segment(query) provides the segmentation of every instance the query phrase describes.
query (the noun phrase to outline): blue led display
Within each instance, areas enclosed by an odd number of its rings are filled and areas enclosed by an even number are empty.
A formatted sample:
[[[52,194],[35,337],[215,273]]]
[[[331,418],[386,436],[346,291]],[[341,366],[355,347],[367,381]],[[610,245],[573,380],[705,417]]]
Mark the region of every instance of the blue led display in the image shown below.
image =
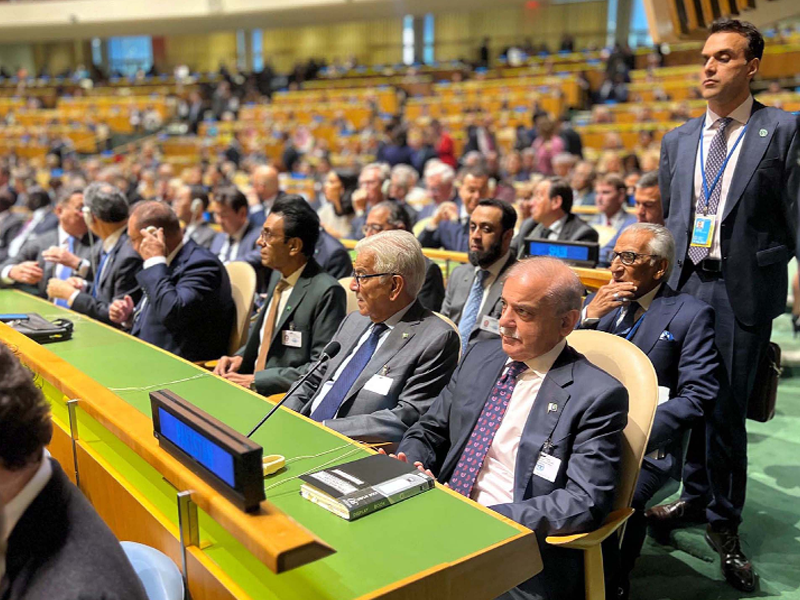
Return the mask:
[[[585,246],[575,246],[549,243],[545,241],[531,241],[529,247],[529,253],[533,256],[550,256],[564,260],[581,261],[589,261],[589,247]]]
[[[159,407],[159,415],[161,434],[184,452],[193,458],[230,486],[235,488],[233,457],[223,449],[178,419],[170,413]]]

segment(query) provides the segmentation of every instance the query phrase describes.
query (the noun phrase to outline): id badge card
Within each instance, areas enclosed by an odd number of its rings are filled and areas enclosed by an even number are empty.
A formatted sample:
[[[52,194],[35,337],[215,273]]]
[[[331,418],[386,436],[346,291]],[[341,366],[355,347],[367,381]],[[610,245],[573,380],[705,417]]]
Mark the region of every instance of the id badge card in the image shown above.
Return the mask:
[[[480,322],[480,329],[496,335],[500,335],[499,326],[499,319],[491,317],[487,315],[482,318]]]
[[[546,480],[552,483],[556,481],[562,460],[549,454],[542,452],[539,456],[538,460],[534,468],[533,474]]]
[[[300,348],[302,347],[302,332],[298,331],[290,330],[285,330],[281,332],[282,336],[282,344],[287,347]]]
[[[710,248],[712,243],[715,221],[715,215],[697,215],[695,218],[691,242],[690,246],[699,247]]]

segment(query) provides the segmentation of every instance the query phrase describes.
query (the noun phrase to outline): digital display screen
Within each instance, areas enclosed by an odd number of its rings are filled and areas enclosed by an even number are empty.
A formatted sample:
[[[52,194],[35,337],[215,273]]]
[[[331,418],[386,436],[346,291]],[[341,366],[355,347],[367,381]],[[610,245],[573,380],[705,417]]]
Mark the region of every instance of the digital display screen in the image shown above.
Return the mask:
[[[222,448],[159,406],[158,411],[160,423],[160,433],[176,446],[201,464],[230,486],[235,488],[234,473],[234,461],[232,456]]]
[[[567,261],[590,261],[590,248],[587,246],[578,246],[549,243],[545,241],[531,241],[529,244],[529,254],[532,256],[548,256],[558,258]]]

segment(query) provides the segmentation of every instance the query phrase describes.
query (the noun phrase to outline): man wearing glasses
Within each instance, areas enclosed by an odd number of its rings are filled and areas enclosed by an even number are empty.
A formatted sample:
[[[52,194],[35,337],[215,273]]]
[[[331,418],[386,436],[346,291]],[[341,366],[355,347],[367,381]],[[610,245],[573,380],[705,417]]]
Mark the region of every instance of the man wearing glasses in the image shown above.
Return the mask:
[[[714,313],[709,305],[686,293],[676,292],[665,283],[672,269],[676,244],[668,229],[656,224],[638,223],[627,228],[619,237],[610,256],[613,280],[587,299],[582,313],[581,328],[591,328],[625,337],[648,355],[656,371],[659,385],[659,403],[632,504],[636,511],[629,521],[621,550],[621,562],[618,598],[627,598],[629,591],[628,577],[640,552],[646,531],[644,509],[653,498],[662,499],[666,496],[658,492],[672,479],[680,483],[685,443],[689,430],[701,421],[720,392],[720,359],[714,343]]]
[[[370,442],[398,442],[408,428],[417,421],[448,382],[458,362],[460,337],[452,326],[421,305],[417,298],[425,277],[425,264],[420,245],[411,233],[398,230],[381,232],[358,242],[351,289],[357,296],[358,311],[347,315],[333,339],[341,345],[340,353],[311,376],[286,403],[288,407],[352,438]]]
[[[272,270],[267,293],[269,301],[260,312],[244,346],[233,356],[222,356],[213,373],[266,396],[286,391],[317,360],[344,317],[346,306],[345,291],[335,279],[323,271],[313,257],[320,229],[318,216],[302,197],[288,194],[274,203],[261,231],[261,236],[257,243],[261,250],[261,263]]]

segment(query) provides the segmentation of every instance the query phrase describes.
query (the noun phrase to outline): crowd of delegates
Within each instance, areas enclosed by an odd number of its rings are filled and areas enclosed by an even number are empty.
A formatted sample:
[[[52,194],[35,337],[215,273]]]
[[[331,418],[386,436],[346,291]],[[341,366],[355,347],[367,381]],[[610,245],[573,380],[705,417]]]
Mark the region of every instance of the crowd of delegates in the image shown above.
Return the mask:
[[[244,173],[229,161],[187,168],[178,175],[147,146],[130,165],[103,167],[93,160],[67,171],[55,195],[0,170],[0,285],[21,287],[191,360],[218,359],[213,373],[264,395],[285,392],[315,362],[332,339],[343,349],[302,385],[285,406],[357,440],[394,442],[398,459],[413,462],[455,490],[538,532],[544,572],[507,593],[506,598],[578,598],[584,577],[580,552],[547,546],[545,536],[596,529],[610,512],[619,478],[629,395],[623,386],[569,347],[567,335],[576,327],[604,331],[628,339],[650,357],[663,392],[633,501],[635,510],[618,556],[611,542],[606,566],[611,594],[623,598],[649,522],[659,530],[708,521],[706,540],[719,554],[724,575],[737,589],[753,591],[758,577],[741,548],[738,534],[746,479],[745,415],[757,365],[787,296],[786,265],[796,246],[797,126],[792,116],[754,101],[748,87],[760,64],[764,40],[752,25],[725,20],[714,24],[703,51],[705,114],[666,136],[659,167],[644,173],[599,168],[566,150],[571,140],[542,114],[531,146],[499,169],[489,118],[476,125],[459,163],[431,156],[419,172],[412,164],[376,162],[350,173],[327,169],[319,196],[306,198],[283,192],[275,166],[243,162]],[[612,281],[584,300],[584,286],[565,264],[553,258],[525,258],[526,239],[601,242],[601,262],[610,268]],[[239,350],[229,356],[227,339],[236,317],[225,263],[248,262],[258,274],[258,300],[250,331]],[[423,256],[423,246],[466,252],[468,259],[444,283],[440,267]],[[682,498],[672,503],[643,511],[671,478],[685,483]],[[590,222],[573,213],[573,206],[594,203],[599,211]],[[337,280],[347,276],[358,310],[347,313],[346,290]],[[37,446],[26,457],[32,471],[47,467]],[[529,197],[514,204],[514,181],[529,186]],[[354,261],[336,238],[357,238]],[[16,202],[30,209],[27,218],[9,210]],[[387,147],[381,156],[390,162],[402,154]],[[12,466],[0,455],[0,476]]]

